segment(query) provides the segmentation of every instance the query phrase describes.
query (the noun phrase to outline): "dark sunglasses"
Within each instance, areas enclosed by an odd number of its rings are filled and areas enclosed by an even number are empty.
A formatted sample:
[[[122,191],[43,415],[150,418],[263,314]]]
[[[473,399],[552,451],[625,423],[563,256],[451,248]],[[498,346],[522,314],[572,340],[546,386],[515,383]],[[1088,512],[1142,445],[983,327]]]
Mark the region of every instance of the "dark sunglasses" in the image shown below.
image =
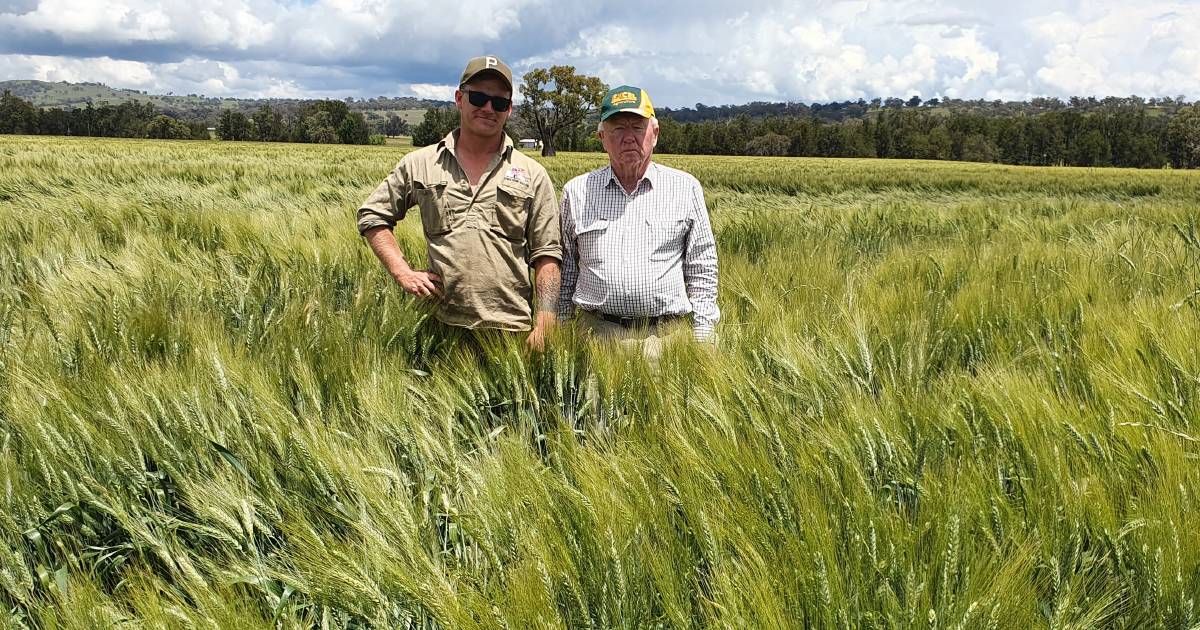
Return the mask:
[[[503,112],[508,111],[513,101],[509,98],[498,96],[492,96],[479,91],[467,90],[466,94],[471,105],[478,108],[482,107],[490,100],[493,110],[497,112]]]

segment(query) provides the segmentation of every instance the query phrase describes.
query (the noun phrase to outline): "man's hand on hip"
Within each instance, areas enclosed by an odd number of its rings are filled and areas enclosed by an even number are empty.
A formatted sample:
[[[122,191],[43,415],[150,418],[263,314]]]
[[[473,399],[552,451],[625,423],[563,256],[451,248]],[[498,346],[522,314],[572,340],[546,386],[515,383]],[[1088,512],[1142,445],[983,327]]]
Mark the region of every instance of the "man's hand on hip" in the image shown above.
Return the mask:
[[[390,228],[385,226],[378,226],[364,231],[364,236],[372,250],[388,272],[406,293],[422,298],[442,297],[441,278],[432,272],[421,270],[413,270],[406,261]]]
[[[427,270],[411,270],[401,271],[394,276],[397,283],[408,293],[417,297],[426,298],[434,297],[441,298],[443,294],[440,287],[441,277]]]

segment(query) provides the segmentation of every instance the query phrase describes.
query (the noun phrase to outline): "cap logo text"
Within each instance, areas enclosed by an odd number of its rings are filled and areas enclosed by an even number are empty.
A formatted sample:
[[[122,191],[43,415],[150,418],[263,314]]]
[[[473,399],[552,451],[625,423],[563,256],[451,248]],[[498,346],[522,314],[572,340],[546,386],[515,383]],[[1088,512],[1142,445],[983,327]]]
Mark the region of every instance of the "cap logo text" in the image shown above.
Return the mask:
[[[615,106],[627,103],[634,103],[638,101],[637,96],[633,93],[628,91],[624,91],[614,95],[611,100],[611,104]]]
[[[498,65],[498,60],[494,57],[489,56],[485,58],[485,67],[490,68]]]

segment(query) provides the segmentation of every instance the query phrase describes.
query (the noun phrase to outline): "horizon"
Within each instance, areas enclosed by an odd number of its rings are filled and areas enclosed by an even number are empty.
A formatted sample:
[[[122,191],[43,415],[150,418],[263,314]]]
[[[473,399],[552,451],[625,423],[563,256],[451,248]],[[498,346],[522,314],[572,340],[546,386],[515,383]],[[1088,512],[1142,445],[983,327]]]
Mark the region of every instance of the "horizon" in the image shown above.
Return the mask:
[[[303,101],[330,100],[330,97],[263,97],[219,96],[196,93],[183,94],[154,92],[129,88],[122,88],[95,81],[47,81],[25,78],[0,78],[0,84],[25,81],[55,85],[84,86],[98,86],[118,92],[130,92],[148,97],[171,98],[190,98],[243,101]],[[1125,99],[1140,98],[1145,102],[1168,99],[1176,103],[1189,104],[1196,102],[1183,95],[1073,95],[1066,97],[1036,95],[1024,100],[1005,101],[990,99],[959,99],[933,97],[921,101],[921,107],[929,105],[930,100],[936,99],[939,104],[954,101],[1030,105],[1035,100],[1054,100],[1066,107],[1071,107],[1071,99],[1092,99],[1098,103],[1111,99]],[[735,108],[757,105],[793,105],[811,107],[821,106],[857,104],[861,101],[872,106],[876,100],[885,102],[892,99],[910,100],[897,95],[870,99],[850,99],[834,101],[779,101],[761,100],[738,103],[726,103],[712,104],[700,102],[682,106],[658,106],[657,109],[669,111],[697,111],[697,105],[708,109]],[[453,100],[434,99],[407,95],[379,95],[360,97],[352,96],[334,100],[368,102],[378,99],[409,99],[437,103],[441,106],[454,106]],[[515,102],[520,103],[522,99],[516,97]]]

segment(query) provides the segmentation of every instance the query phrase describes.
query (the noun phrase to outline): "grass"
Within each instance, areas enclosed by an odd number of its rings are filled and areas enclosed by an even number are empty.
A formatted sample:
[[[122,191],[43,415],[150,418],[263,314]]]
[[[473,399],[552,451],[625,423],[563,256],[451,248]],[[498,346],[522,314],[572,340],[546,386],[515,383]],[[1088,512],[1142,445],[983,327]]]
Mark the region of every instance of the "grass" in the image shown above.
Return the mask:
[[[1195,220],[1200,173],[1004,167],[946,163],[662,156],[662,162],[694,172],[705,186],[722,258],[720,354],[672,347],[658,368],[565,331],[545,356],[528,358],[515,347],[493,347],[480,358],[452,350],[420,370],[422,310],[400,294],[353,230],[353,210],[400,156],[398,148],[2,137],[0,149],[0,625],[81,629],[128,623],[153,627],[914,627],[995,628],[1196,627],[1200,575],[1200,472],[1200,228]],[[562,154],[545,162],[556,184],[602,163],[600,155]],[[397,235],[411,257],[422,255],[418,222],[409,219]]]

